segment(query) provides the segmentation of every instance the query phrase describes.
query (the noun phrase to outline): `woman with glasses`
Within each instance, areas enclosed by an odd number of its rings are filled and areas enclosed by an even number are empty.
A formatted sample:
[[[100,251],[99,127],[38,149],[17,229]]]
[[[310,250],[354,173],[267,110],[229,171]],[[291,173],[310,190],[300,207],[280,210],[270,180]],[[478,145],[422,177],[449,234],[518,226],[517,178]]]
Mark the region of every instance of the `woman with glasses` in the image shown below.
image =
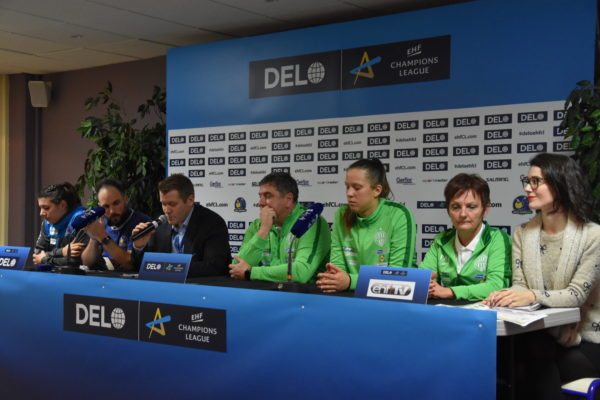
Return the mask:
[[[348,167],[345,181],[348,204],[339,208],[334,218],[331,248],[330,261],[326,266],[326,272],[318,274],[317,286],[325,292],[355,290],[359,271],[361,265],[373,265],[397,267],[414,267],[416,255],[415,247],[416,235],[416,226],[411,211],[402,205],[387,199],[391,194],[384,165],[377,159],[362,159],[355,162]]]
[[[75,189],[69,182],[56,185],[49,185],[38,194],[38,204],[40,208],[40,215],[43,219],[40,233],[35,246],[33,258],[33,264],[51,264],[55,266],[71,266],[78,267],[81,263],[80,255],[89,239],[85,233],[82,235],[72,229],[71,224],[74,218],[83,213],[85,210]]]
[[[419,267],[432,270],[434,274],[429,289],[429,298],[460,299],[475,301],[484,299],[493,291],[509,286],[511,274],[511,245],[509,236],[503,231],[489,226],[484,220],[490,208],[490,190],[486,181],[477,175],[461,173],[452,178],[447,184],[444,191],[448,214],[452,222],[453,228],[438,234]]]
[[[536,216],[516,229],[513,238],[513,275],[512,288],[491,293],[485,301],[487,305],[512,307],[528,305],[536,302],[547,307],[579,307],[581,311],[581,322],[516,336],[517,388],[517,398],[561,399],[561,383],[585,377],[600,376],[600,288],[598,284],[600,276],[600,226],[595,223],[595,209],[588,183],[579,165],[571,158],[561,155],[544,153],[533,157],[527,177],[522,180],[530,208],[539,212]]]

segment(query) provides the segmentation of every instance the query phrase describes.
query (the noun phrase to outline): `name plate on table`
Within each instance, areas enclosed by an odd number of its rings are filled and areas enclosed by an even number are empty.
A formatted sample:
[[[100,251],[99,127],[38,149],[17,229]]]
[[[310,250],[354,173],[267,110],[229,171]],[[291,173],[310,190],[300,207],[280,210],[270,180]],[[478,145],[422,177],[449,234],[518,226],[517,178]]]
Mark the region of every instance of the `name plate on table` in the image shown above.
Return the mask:
[[[189,268],[192,256],[191,254],[163,253],[158,253],[146,252],[141,263],[139,274],[139,279],[146,280],[173,282],[185,283]]]
[[[414,268],[401,268],[361,265],[354,297],[359,297],[397,301],[425,304],[427,303],[429,283],[431,278],[431,270]]]
[[[29,256],[30,251],[30,247],[20,247],[4,246],[0,246],[0,268],[3,269],[22,270],[24,267]]]

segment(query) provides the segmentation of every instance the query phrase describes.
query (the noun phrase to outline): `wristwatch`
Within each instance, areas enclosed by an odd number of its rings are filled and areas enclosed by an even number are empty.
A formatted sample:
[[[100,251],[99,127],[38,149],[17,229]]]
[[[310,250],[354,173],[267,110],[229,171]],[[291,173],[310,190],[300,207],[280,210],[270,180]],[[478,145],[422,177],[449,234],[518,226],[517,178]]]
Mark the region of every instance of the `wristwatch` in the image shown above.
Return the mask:
[[[107,235],[106,237],[101,240],[101,244],[104,246],[106,246],[111,240],[110,236]]]
[[[247,280],[251,280],[251,272],[248,268],[244,273],[244,279]]]

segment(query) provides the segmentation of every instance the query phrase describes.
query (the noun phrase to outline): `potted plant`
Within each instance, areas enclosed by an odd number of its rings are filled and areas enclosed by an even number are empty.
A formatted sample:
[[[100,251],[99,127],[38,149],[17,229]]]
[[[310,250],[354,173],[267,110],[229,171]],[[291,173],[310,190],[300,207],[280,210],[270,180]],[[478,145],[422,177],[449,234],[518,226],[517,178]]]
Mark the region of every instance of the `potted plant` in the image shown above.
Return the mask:
[[[576,87],[569,95],[565,102],[565,116],[560,126],[565,132],[565,137],[571,139],[571,146],[575,153],[573,157],[579,162],[583,170],[587,173],[596,202],[596,216],[600,220],[600,166],[599,162],[600,154],[600,86],[594,85],[589,81],[585,80],[577,83]]]
[[[81,196],[86,188],[93,193],[87,205],[94,205],[96,200],[94,189],[97,182],[108,177],[120,180],[127,189],[130,203],[133,208],[152,216],[162,213],[157,194],[157,183],[165,177],[166,129],[165,119],[166,111],[166,93],[159,86],[154,86],[151,98],[137,108],[138,119],[128,119],[126,113],[113,96],[112,85],[109,81],[107,87],[84,101],[85,109],[89,111],[101,104],[104,108],[104,115],[99,117],[89,116],[82,121],[78,130],[82,136],[94,142],[97,146],[88,151],[84,167],[84,174],[79,177],[77,185]],[[145,122],[149,119],[154,119],[152,123]]]

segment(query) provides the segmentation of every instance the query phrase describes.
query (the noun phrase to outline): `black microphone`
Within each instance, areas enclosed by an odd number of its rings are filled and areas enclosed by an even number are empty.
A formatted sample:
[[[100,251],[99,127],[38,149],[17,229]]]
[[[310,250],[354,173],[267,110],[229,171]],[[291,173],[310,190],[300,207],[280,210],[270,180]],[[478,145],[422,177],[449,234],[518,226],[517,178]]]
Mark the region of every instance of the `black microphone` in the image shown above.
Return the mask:
[[[83,213],[79,215],[74,218],[71,224],[73,231],[77,231],[85,227],[97,219],[105,214],[105,208],[100,206],[92,209],[84,211]]]
[[[315,202],[299,217],[291,229],[291,233],[297,238],[300,238],[315,222],[323,211],[323,204]]]
[[[167,220],[166,215],[162,215],[159,217],[148,226],[139,232],[134,235],[131,236],[131,240],[132,242],[142,237],[148,233],[154,230],[160,225],[166,222]]]

